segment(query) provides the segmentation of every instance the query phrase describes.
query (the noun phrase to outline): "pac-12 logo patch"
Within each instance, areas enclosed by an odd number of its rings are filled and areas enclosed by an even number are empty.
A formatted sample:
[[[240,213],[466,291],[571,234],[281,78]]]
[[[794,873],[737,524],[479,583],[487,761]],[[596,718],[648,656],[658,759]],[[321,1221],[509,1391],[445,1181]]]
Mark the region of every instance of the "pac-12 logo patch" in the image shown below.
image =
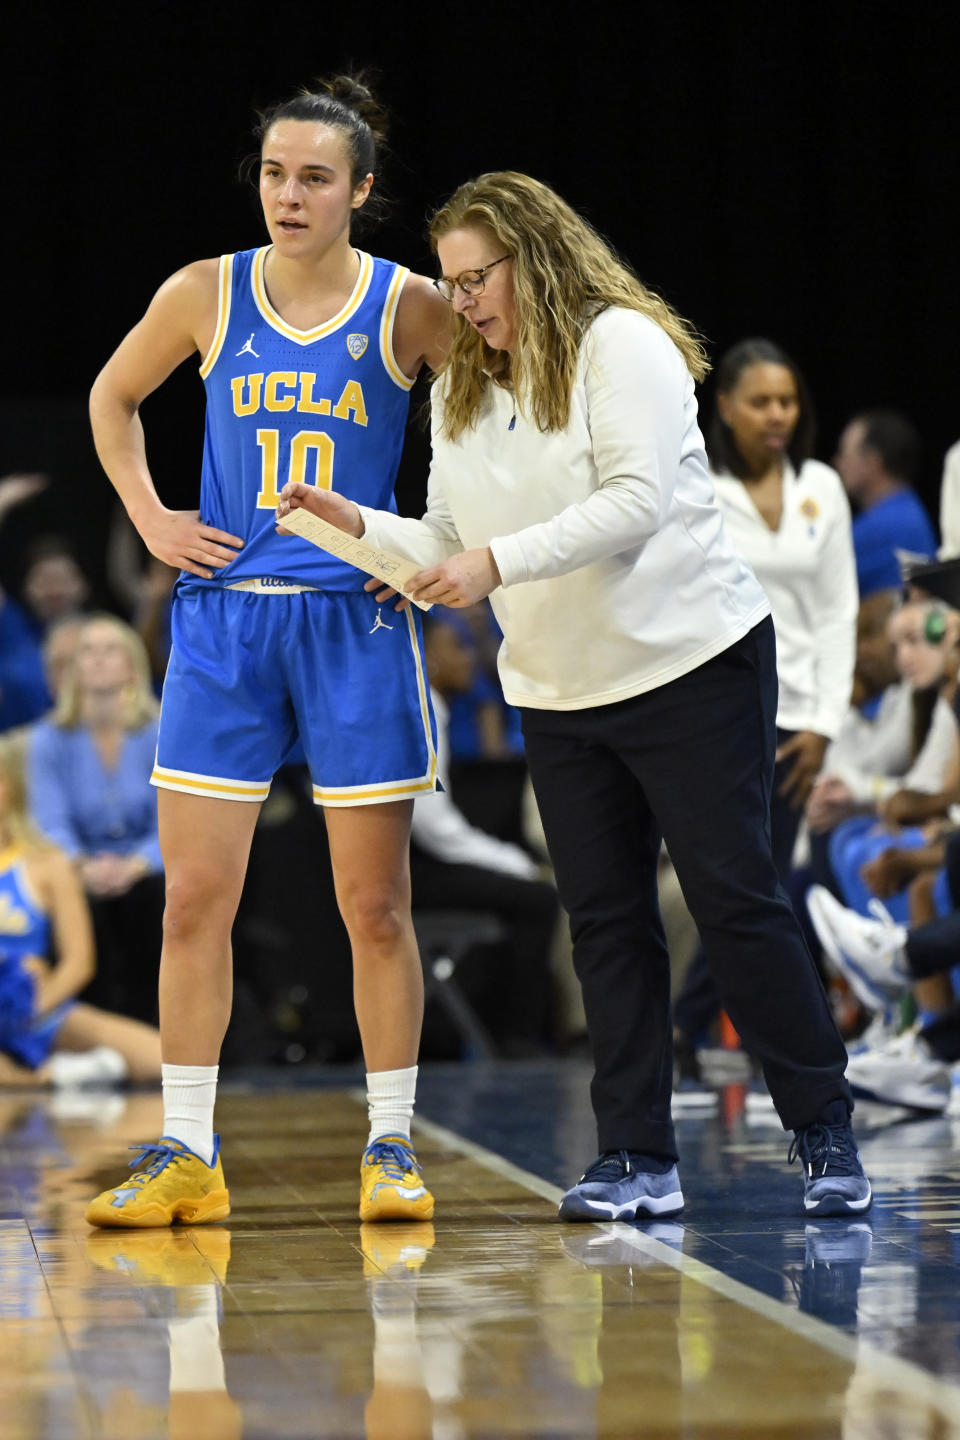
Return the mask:
[[[357,360],[362,356],[366,349],[368,344],[368,336],[364,334],[354,333],[346,336],[346,342],[348,350],[352,357]]]

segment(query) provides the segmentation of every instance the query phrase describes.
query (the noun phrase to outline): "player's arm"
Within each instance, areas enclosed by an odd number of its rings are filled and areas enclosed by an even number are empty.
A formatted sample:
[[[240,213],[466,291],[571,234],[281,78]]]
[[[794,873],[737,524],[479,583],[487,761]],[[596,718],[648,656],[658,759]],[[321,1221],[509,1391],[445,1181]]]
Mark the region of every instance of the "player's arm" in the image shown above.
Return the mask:
[[[36,972],[37,1008],[41,1014],[72,998],[89,983],[95,972],[95,950],[90,912],[80,882],[68,857],[58,850],[52,848],[30,862],[30,878],[51,919],[55,961],[50,969],[44,967]]]
[[[90,396],[91,421],[98,457],[149,552],[171,566],[208,578],[233,558],[243,539],[200,523],[198,511],[171,511],[159,500],[148,468],[143,430],[139,415],[140,404],[193,352],[205,354],[212,342],[217,317],[218,261],[205,259],[174,274],[160,288],[140,322],[130,331],[97,377]]]
[[[410,378],[415,378],[424,364],[435,370],[444,362],[450,343],[452,331],[451,317],[452,309],[448,302],[444,301],[428,278],[412,273],[405,282],[398,304],[393,339],[394,353],[402,372]]]

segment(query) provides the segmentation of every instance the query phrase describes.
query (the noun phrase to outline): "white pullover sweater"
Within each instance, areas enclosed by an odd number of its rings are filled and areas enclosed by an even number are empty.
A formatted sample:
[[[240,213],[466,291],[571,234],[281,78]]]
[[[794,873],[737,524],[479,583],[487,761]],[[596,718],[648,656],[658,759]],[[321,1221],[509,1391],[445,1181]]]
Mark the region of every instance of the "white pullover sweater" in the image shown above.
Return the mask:
[[[361,507],[367,540],[428,567],[461,550],[490,545],[503,582],[489,597],[504,636],[498,663],[505,698],[517,706],[564,710],[613,703],[662,685],[700,666],[741,638],[771,611],[763,590],[725,536],[697,420],[694,384],[679,352],[659,325],[636,312],[614,307],[595,318],[584,335],[568,424],[562,431],[543,433],[515,405],[512,393],[491,383],[477,424],[451,441],[443,432],[442,380],[434,386],[431,465],[426,514],[419,521]]]

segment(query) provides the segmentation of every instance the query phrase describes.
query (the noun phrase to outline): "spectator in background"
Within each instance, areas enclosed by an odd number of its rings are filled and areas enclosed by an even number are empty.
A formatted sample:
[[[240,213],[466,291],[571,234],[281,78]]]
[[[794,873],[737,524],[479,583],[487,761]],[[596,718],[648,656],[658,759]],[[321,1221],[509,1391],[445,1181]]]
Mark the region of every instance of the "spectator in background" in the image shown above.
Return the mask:
[[[857,586],[849,507],[839,476],[812,457],[815,423],[807,386],[796,365],[777,344],[761,337],[741,341],[723,355],[717,367],[715,411],[707,432],[708,456],[725,527],[735,549],[750,565],[769,597],[776,637],[778,685],[777,754],[771,805],[772,854],[782,886],[786,889],[803,809],[829,743],[840,729],[849,703],[854,672]],[[719,993],[702,952],[693,960],[674,1006],[675,1041],[681,1060],[689,1055],[720,1010]]]
[[[544,1053],[550,1038],[551,1000],[550,952],[559,917],[559,903],[554,886],[542,879],[539,865],[525,850],[474,827],[459,810],[449,792],[448,701],[472,690],[477,666],[476,650],[459,626],[450,623],[445,612],[431,614],[424,624],[425,655],[438,731],[438,768],[444,791],[415,799],[412,827],[411,872],[413,909],[453,909],[493,913],[504,923],[507,939],[498,965],[488,949],[483,963],[495,974],[466,976],[476,1005],[503,1055],[518,1059]]]
[[[848,708],[853,680],[858,593],[849,507],[837,472],[812,458],[815,422],[807,385],[794,362],[770,340],[751,339],[734,346],[718,364],[716,409],[708,431],[707,450],[726,529],[739,553],[748,561],[770,600],[777,642],[778,704],[778,766],[772,802],[773,855],[782,879],[787,874],[803,807],[830,740],[836,736]]]
[[[66,855],[34,830],[27,818],[24,800],[21,744],[8,738],[0,739],[0,1085],[34,1086],[118,1083],[125,1080],[160,1081],[160,1032],[140,1023],[74,1001],[94,972],[93,938],[88,908],[76,875]]]
[[[922,638],[928,617],[944,613],[925,601],[898,607],[893,599],[877,593],[861,610],[858,644],[856,699],[826,757],[823,771],[813,787],[805,812],[812,835],[824,835],[853,816],[904,821],[913,818],[899,797],[905,790],[915,797],[938,795],[950,785],[957,761],[957,722],[950,705],[937,691],[943,676],[943,649],[947,631],[935,642]],[[914,678],[914,684],[897,667],[898,646],[905,671]]]
[[[59,535],[46,535],[38,538],[27,550],[21,587],[22,598],[41,634],[45,634],[50,625],[69,616],[75,616],[84,613],[89,599],[90,585],[70,541]]]
[[[869,734],[863,712],[853,711],[828,756],[822,783],[815,786],[808,810],[810,828],[821,833],[832,823],[829,845],[830,868],[846,903],[866,915],[874,891],[871,877],[904,868],[907,852],[925,849],[928,841],[921,822],[946,815],[950,794],[956,792],[960,751],[956,716],[941,691],[945,681],[945,662],[959,633],[957,614],[929,601],[910,601],[893,611],[886,628],[895,658],[898,681],[884,690]],[[883,889],[898,921],[907,919],[907,896]]]
[[[0,695],[0,729],[5,729],[37,719],[49,709],[53,699],[47,687],[42,658],[43,641],[50,627],[59,621],[82,614],[89,595],[89,584],[69,541],[57,535],[40,536],[27,550],[20,589],[21,604],[0,603],[0,689],[6,691],[7,701]],[[43,477],[7,477],[19,481],[22,499],[36,492],[36,483],[24,492],[23,482],[37,482]]]
[[[466,691],[457,691],[448,695],[450,756],[455,761],[494,760],[522,755],[523,747],[519,711],[504,700],[497,668],[497,656],[503,637],[488,601],[484,600],[460,610],[437,606],[434,613],[458,632],[464,644],[473,651],[472,682]]]
[[[960,835],[955,831],[945,845],[944,867],[911,882],[909,923],[898,923],[882,910],[869,918],[843,906],[825,890],[815,886],[808,902],[826,952],[868,1010],[877,1012],[869,1042],[851,1056],[848,1074],[861,1092],[878,1101],[930,1111],[960,1114],[960,1092],[951,1074],[960,1062],[960,1008],[949,976],[955,976],[960,938]],[[900,1033],[895,1010],[909,985],[917,1008],[917,1023]]]
[[[171,642],[172,591],[179,571],[150,554],[121,505],[116,505],[111,523],[106,555],[107,575],[110,588],[130,622],[146,646],[156,693],[160,692],[168,661]]]
[[[938,558],[943,559],[960,556],[960,440],[947,451],[944,462],[940,493],[940,514],[941,546]]]
[[[55,705],[61,694],[66,680],[71,671],[82,633],[88,617],[82,615],[66,616],[50,626],[42,646],[42,662],[48,690]]]
[[[37,825],[72,858],[91,904],[97,940],[98,973],[87,998],[119,1012],[150,1020],[154,1019],[163,905],[163,879],[157,830],[156,799],[150,781],[156,746],[157,713],[144,646],[129,626],[110,615],[94,615],[85,624],[53,714],[33,728],[28,750],[28,789],[31,812]]]
[[[932,523],[914,487],[918,471],[920,452],[920,438],[911,422],[895,411],[875,410],[855,415],[847,424],[840,437],[834,464],[857,511],[852,529],[861,599],[885,588],[900,589],[901,572],[897,550],[931,558],[937,553],[937,542]]]
[[[50,698],[45,680],[37,627],[28,611],[0,587],[0,732],[28,723],[38,718],[49,708]],[[35,474],[12,474],[0,478],[0,526],[12,510],[42,491],[48,483],[46,476]]]

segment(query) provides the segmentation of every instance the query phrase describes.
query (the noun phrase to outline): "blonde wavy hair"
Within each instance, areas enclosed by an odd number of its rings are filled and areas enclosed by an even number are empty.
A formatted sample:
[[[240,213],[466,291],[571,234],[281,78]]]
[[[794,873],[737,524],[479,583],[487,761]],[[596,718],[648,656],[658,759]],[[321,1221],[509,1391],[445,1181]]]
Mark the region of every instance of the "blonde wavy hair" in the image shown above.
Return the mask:
[[[29,816],[26,794],[25,773],[26,754],[30,728],[25,726],[0,737],[0,781],[5,787],[4,803],[0,815],[0,833],[5,832],[8,843],[25,846],[32,850],[48,848],[50,844],[32,822]],[[0,837],[0,850],[4,842]]]
[[[488,383],[513,386],[518,402],[542,431],[561,429],[567,424],[582,337],[595,315],[612,306],[638,311],[657,323],[675,344],[693,378],[703,380],[711,367],[700,335],[661,297],[646,287],[586,220],[548,186],[519,172],[488,172],[462,185],[432,217],[429,233],[434,254],[439,240],[455,229],[483,226],[494,234],[498,247],[511,256],[518,329],[513,352],[494,351],[461,314],[455,316],[454,338],[447,358],[436,374],[443,377],[446,433],[452,440],[476,422]]]
[[[78,638],[78,653],[85,634],[93,625],[105,625],[112,629],[129,658],[132,677],[124,691],[118,722],[125,729],[132,731],[140,729],[158,713],[158,706],[152,691],[149,659],[145,645],[136,632],[123,621],[107,613],[92,613],[87,618]],[[52,723],[62,728],[75,728],[82,724],[82,695],[76,654],[67,671],[51,717]]]

